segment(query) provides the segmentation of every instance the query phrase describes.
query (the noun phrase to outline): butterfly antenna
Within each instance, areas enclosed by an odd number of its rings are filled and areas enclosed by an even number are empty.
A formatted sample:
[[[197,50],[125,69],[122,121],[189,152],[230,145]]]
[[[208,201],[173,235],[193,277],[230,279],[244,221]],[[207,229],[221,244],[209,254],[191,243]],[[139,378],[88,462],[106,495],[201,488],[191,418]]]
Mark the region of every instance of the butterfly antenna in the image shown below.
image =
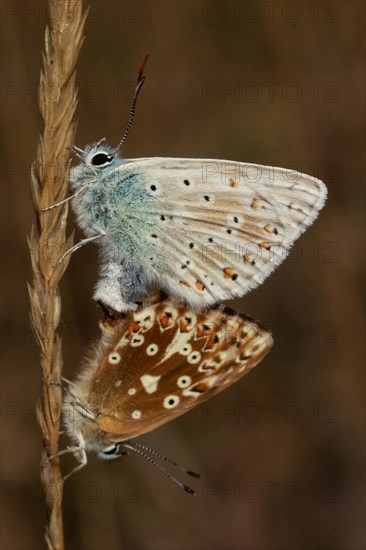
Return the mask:
[[[134,446],[159,458],[178,468],[178,469],[191,476],[200,479],[202,479],[202,475],[191,470],[186,468],[172,459],[152,449],[145,445],[138,443],[134,441],[128,441],[129,445]]]
[[[141,450],[136,447],[131,445],[131,443],[123,443],[123,446],[141,456],[144,458],[164,475],[169,479],[175,483],[186,492],[196,497],[196,493],[193,489],[177,480],[177,479],[161,466],[153,459]]]
[[[116,148],[116,152],[121,148],[123,144],[126,139],[132,125],[134,117],[136,104],[139,93],[142,87],[145,80],[145,76],[143,76],[143,73],[148,57],[146,53],[139,69],[133,98],[131,106],[128,120],[126,129],[122,138]]]

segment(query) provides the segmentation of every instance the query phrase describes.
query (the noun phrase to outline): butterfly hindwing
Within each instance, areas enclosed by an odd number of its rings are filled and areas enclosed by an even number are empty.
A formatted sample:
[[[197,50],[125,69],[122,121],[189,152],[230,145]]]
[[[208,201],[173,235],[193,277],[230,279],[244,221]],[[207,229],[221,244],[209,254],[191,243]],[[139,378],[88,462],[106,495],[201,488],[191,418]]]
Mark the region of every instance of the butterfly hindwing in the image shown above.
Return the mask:
[[[111,440],[120,441],[129,437],[135,437],[173,419],[218,393],[247,373],[267,354],[272,345],[272,338],[269,332],[256,321],[248,317],[220,308],[198,315],[185,307],[168,300],[154,305],[123,320],[117,322],[113,329],[113,337],[102,351],[99,365],[95,373],[88,401],[89,405],[96,413],[99,429],[108,433]]]

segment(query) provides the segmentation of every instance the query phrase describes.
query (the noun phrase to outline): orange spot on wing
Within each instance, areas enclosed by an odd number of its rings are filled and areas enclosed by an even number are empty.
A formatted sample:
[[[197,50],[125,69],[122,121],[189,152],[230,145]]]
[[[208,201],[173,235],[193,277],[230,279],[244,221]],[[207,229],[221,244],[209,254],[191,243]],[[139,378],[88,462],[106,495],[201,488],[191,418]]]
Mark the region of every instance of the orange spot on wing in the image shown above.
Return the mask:
[[[196,338],[200,338],[204,337],[211,338],[214,333],[215,327],[208,327],[204,325],[198,325],[197,327],[196,334]]]
[[[250,255],[247,254],[243,256],[243,259],[245,263],[249,263],[253,266],[255,265],[255,261],[253,260],[252,259]]]
[[[139,322],[133,322],[129,327],[127,331],[127,336],[130,336],[131,334],[139,331],[141,327]]]
[[[198,383],[200,384],[197,384],[191,388],[191,391],[199,393],[202,393],[208,389],[208,387],[207,385],[203,383]]]
[[[268,250],[270,249],[270,244],[267,242],[261,242],[260,241],[259,246]]]
[[[229,179],[230,185],[233,189],[234,188],[239,186],[239,181],[234,178],[231,178]]]
[[[170,326],[171,317],[165,314],[164,314],[160,316],[160,323],[163,329],[164,328],[168,328],[166,327]]]
[[[195,285],[197,289],[198,290],[203,291],[205,288],[204,284],[201,282],[203,281],[197,280],[196,285]]]
[[[207,344],[205,346],[205,350],[208,350],[213,348],[215,343],[215,335],[212,334],[207,342]]]
[[[224,272],[224,277],[225,279],[232,278],[233,274],[234,276],[235,270],[233,268],[229,267],[228,267],[223,270]]]
[[[210,372],[215,370],[215,366],[213,365],[208,364],[204,365],[201,365],[201,368],[202,370]]]
[[[184,281],[180,281],[179,284],[184,287],[191,288],[191,285]]]
[[[260,203],[259,199],[255,198],[254,198],[251,204],[251,208],[256,209],[258,208]]]
[[[183,320],[181,320],[180,323],[180,331],[184,333],[187,332],[189,332],[189,328],[188,330],[189,325]]]

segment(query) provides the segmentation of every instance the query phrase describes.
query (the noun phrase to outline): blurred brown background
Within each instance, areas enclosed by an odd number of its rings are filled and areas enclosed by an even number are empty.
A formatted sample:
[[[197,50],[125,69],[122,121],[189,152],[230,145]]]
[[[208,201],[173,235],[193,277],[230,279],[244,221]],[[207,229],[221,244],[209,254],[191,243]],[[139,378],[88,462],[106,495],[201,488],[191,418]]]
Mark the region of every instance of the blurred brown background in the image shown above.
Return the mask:
[[[364,515],[363,354],[364,320],[362,291],[364,222],[364,47],[362,31],[366,6],[360,1],[166,1],[105,1],[91,1],[91,10],[77,72],[79,95],[77,146],[105,136],[114,145],[120,140],[127,118],[132,83],[143,54],[148,51],[147,79],[137,110],[136,120],[123,152],[125,157],[164,156],[223,158],[293,167],[323,178],[329,189],[328,203],[313,227],[302,237],[288,260],[257,290],[231,305],[260,319],[274,330],[275,345],[271,353],[251,374],[217,398],[141,440],[205,475],[203,483],[193,483],[199,495],[192,499],[138,457],[127,457],[113,464],[103,464],[91,457],[87,467],[69,480],[65,493],[65,529],[68,548],[172,550],[201,549],[331,549],[354,550],[364,547],[363,519]],[[33,218],[29,187],[29,171],[41,126],[36,99],[47,10],[44,1],[2,2],[2,258],[2,482],[2,548],[12,550],[43,548],[44,509],[39,480],[40,435],[33,410],[39,391],[38,351],[29,327],[26,282],[31,277],[26,240]],[[95,336],[99,310],[90,298],[97,275],[96,251],[92,245],[74,256],[62,284],[65,376],[72,378],[86,347]],[[65,470],[72,466],[72,459],[64,458]]]

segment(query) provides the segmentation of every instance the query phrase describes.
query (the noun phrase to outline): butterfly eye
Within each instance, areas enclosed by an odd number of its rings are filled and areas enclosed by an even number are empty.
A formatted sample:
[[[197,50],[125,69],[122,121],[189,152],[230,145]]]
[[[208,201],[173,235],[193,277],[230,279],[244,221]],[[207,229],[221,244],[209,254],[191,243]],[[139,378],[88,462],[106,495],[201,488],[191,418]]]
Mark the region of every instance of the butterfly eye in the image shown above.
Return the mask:
[[[108,456],[116,454],[118,450],[118,446],[116,445],[112,445],[114,446],[108,447],[102,451],[103,455],[108,455]]]
[[[102,450],[97,453],[99,458],[103,460],[109,460],[109,461],[118,459],[122,456],[129,454],[129,453],[123,450],[122,450],[120,445],[116,444],[117,445],[112,445]]]
[[[104,153],[98,153],[93,156],[91,160],[91,164],[95,166],[101,166],[106,165],[111,163],[114,157],[110,154]]]

